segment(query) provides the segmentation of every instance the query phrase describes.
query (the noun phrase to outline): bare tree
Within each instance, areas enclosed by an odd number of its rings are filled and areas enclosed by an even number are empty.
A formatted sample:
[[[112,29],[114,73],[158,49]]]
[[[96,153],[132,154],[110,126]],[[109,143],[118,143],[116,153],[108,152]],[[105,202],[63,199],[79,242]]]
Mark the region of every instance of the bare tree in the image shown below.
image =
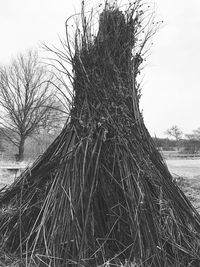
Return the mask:
[[[171,137],[175,138],[175,139],[177,142],[180,141],[181,137],[182,139],[182,134],[183,134],[179,127],[177,125],[173,125],[172,127],[166,130],[165,134]]]
[[[172,127],[166,130],[165,134],[169,136],[169,137],[173,137],[176,141],[176,143],[178,150],[179,150],[181,139],[183,134],[179,127],[177,125],[173,125]]]
[[[41,65],[39,61],[37,52],[33,51],[28,51],[26,55],[21,54],[7,67],[0,67],[0,122],[1,130],[6,139],[18,147],[18,160],[23,160],[24,156],[24,147],[26,138],[31,136],[38,132],[41,127],[46,126],[48,121],[50,121],[52,110],[54,107],[54,103],[52,91],[53,90],[52,82],[53,76],[48,72],[47,68]]]

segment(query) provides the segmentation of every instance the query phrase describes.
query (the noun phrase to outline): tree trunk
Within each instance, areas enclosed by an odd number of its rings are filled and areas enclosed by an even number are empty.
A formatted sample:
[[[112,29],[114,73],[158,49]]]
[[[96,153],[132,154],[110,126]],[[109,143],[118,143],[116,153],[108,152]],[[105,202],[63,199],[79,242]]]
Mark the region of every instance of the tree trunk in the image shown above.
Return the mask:
[[[23,137],[21,137],[20,142],[18,148],[18,153],[16,159],[18,161],[23,161],[24,157],[24,150],[25,138]]]

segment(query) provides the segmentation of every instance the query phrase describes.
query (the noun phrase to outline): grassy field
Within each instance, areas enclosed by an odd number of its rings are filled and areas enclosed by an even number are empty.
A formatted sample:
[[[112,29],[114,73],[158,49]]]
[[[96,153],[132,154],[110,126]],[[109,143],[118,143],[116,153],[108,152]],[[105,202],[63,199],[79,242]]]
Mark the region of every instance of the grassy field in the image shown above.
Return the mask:
[[[173,175],[177,175],[189,178],[191,178],[195,176],[200,176],[200,159],[167,159],[166,162],[170,171]]]
[[[188,198],[199,212],[200,212],[200,159],[167,159],[166,162],[170,171],[176,179],[178,183],[178,184],[182,189]]]
[[[12,172],[4,170],[5,169],[1,170],[0,168],[0,187],[11,184],[13,182],[15,178],[15,174],[12,173]]]

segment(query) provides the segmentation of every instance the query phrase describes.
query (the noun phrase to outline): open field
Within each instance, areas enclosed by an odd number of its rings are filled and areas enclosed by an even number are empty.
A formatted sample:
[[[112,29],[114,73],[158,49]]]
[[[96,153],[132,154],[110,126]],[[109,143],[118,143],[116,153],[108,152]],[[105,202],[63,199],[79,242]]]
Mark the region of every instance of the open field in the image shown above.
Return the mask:
[[[177,177],[178,184],[182,189],[188,198],[197,209],[200,213],[200,159],[167,159],[166,162],[170,171],[173,175],[176,179]]]
[[[3,186],[11,184],[14,180],[16,176],[15,173],[13,173],[4,169],[0,169],[0,187],[4,187]]]
[[[200,175],[200,159],[167,159],[166,162],[170,171],[173,175],[183,176],[189,178]]]

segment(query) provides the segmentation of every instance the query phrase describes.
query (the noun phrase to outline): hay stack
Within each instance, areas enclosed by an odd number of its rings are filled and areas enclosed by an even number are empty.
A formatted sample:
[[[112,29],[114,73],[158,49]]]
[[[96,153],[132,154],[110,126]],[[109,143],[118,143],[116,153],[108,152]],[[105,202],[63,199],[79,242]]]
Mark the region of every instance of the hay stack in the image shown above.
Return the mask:
[[[139,1],[125,12],[120,11],[117,7],[113,8],[106,5],[100,16],[99,30],[96,37],[91,37],[86,20],[84,19],[82,35],[77,34],[75,42],[75,53],[73,57],[74,81],[74,97],[70,120],[57,138],[42,156],[33,165],[30,169],[25,171],[0,197],[1,206],[9,205],[10,209],[1,212],[0,221],[1,249],[27,257],[27,262],[40,266],[101,266],[109,260],[115,266],[121,262],[133,262],[139,266],[200,266],[200,217],[182,192],[175,184],[161,156],[157,150],[144,124],[139,108],[139,93],[137,89],[136,78],[142,58],[140,54],[133,54],[133,48],[137,45],[136,34],[139,23],[136,15]]]

